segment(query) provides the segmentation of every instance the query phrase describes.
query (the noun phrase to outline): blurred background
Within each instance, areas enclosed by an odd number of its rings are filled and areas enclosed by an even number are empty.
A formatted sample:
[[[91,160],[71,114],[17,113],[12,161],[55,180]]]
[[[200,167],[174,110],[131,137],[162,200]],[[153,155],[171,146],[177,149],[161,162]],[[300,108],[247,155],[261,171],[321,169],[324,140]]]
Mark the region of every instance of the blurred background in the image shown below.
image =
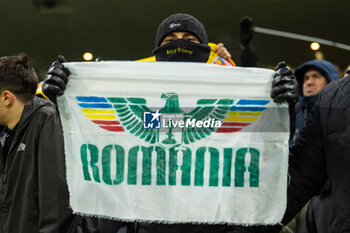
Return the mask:
[[[255,28],[251,44],[255,50],[261,67],[273,68],[279,61],[284,60],[292,67],[296,67],[305,61],[317,58],[326,59],[336,64],[341,71],[350,63],[350,19],[349,14],[350,0],[219,0],[215,1],[203,0],[178,0],[174,1],[158,0],[130,0],[126,1],[110,0],[0,0],[0,56],[17,54],[23,51],[28,54],[42,79],[48,67],[61,53],[69,61],[83,61],[83,53],[88,52],[93,54],[92,60],[99,58],[103,60],[133,60],[145,57],[151,56],[154,48],[154,40],[157,28],[161,21],[171,14],[181,12],[191,14],[197,18],[206,26],[209,42],[223,42],[231,53],[234,61],[240,66],[240,50],[239,41],[240,21],[243,16],[252,17]],[[311,41],[295,39],[286,37],[281,32],[287,32],[327,40],[325,44],[320,43],[320,47],[316,52],[310,48]],[[272,35],[257,29],[275,29],[278,35]]]

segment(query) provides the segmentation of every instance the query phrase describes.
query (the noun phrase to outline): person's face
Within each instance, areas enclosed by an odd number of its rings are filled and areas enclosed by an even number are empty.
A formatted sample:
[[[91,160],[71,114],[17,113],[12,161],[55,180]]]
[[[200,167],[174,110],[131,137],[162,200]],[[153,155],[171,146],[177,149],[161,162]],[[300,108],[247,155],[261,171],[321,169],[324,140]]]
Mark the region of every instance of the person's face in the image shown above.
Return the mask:
[[[188,32],[172,32],[164,38],[161,44],[162,45],[166,44],[167,43],[171,42],[178,39],[183,39],[188,40],[195,43],[200,43],[199,39],[195,36],[192,34]]]
[[[310,96],[319,94],[321,91],[328,83],[327,79],[317,71],[315,70],[309,70],[304,74],[303,89],[303,95],[306,96]]]

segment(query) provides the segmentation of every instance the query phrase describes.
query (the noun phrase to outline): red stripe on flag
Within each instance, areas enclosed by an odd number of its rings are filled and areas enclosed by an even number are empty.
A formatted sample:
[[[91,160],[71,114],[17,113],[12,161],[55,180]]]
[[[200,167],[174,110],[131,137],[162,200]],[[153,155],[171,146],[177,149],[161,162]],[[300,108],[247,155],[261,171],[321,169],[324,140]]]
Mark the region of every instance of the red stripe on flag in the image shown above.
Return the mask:
[[[93,123],[105,125],[119,125],[121,124],[117,121],[113,121],[101,120],[92,120]]]
[[[236,64],[229,58],[227,61],[234,67],[236,67]]]
[[[100,126],[100,127],[109,131],[119,132],[123,132],[125,130],[120,126]]]
[[[245,123],[231,122],[224,122],[222,126],[247,126],[251,124],[252,123]]]
[[[230,133],[237,132],[243,129],[241,128],[222,128],[222,127],[216,130],[218,131],[215,132],[220,133]]]

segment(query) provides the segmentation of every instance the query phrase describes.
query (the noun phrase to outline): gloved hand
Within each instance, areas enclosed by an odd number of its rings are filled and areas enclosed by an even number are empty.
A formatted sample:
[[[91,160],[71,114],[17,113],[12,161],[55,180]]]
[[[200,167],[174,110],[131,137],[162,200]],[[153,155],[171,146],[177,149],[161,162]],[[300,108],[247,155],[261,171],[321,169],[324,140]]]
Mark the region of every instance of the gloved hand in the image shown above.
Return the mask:
[[[285,101],[287,101],[290,105],[296,103],[298,99],[298,84],[296,80],[295,76],[292,70],[288,67],[284,61],[280,62],[279,62],[275,69],[276,72],[273,79],[272,84],[271,98],[277,103],[281,103]]]
[[[58,61],[53,62],[51,66],[50,66],[45,79],[43,83],[42,90],[45,96],[46,95],[52,102],[56,103],[56,97],[59,96],[63,95],[65,88],[66,90],[66,85],[68,81],[68,77],[70,73],[69,69],[65,67],[62,63],[67,61],[66,60],[62,55],[59,55],[59,57]]]

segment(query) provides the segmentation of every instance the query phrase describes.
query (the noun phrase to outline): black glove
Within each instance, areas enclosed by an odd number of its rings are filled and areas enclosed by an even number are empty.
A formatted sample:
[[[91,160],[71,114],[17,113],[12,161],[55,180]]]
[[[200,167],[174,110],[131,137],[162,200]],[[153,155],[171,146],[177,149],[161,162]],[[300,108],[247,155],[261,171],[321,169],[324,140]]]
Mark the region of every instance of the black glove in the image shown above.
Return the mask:
[[[66,59],[61,55],[59,55],[59,57],[58,61],[53,62],[51,66],[50,66],[45,79],[43,83],[42,90],[45,96],[46,95],[52,102],[56,103],[56,97],[59,96],[63,95],[65,88],[66,90],[66,85],[68,81],[68,77],[70,73],[70,71],[61,63],[66,62]]]
[[[276,72],[273,79],[272,84],[271,98],[277,103],[281,103],[285,101],[287,101],[290,105],[296,103],[298,99],[298,84],[294,75],[293,71],[288,67],[284,61],[280,62],[279,62],[275,69]]]

